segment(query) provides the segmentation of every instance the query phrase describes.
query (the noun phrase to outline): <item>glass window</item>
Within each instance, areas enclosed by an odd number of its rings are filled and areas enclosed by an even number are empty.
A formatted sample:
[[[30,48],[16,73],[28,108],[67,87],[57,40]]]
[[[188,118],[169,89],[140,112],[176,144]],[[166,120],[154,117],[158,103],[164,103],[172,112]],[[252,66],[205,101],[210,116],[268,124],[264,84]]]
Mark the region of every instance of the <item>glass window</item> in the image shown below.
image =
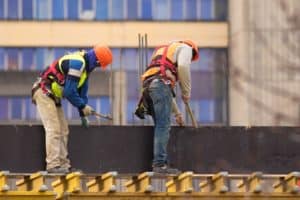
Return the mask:
[[[125,70],[137,70],[137,57],[138,59],[137,53],[137,49],[133,48],[132,49],[126,48],[127,49],[123,49],[122,54],[122,65],[123,65]]]
[[[110,100],[109,96],[101,96],[100,99],[100,111],[98,112],[102,112],[100,113],[107,115],[105,114],[110,114],[111,112],[111,107]]]
[[[199,101],[200,113],[198,110],[199,116],[198,122],[199,121],[203,123],[210,123],[215,122],[215,118],[214,116],[215,110],[214,101],[212,100],[204,99]]]
[[[32,0],[23,0],[22,8],[23,18],[24,19],[32,19],[33,17],[33,4]]]
[[[78,0],[68,0],[68,19],[71,20],[77,20],[78,18]]]
[[[22,49],[22,69],[25,70],[33,70],[35,68],[34,63],[34,56],[35,52],[33,48],[26,48]]]
[[[81,1],[82,9],[85,10],[92,10],[93,8],[93,4],[92,0],[83,0]]]
[[[37,48],[36,51],[36,68],[37,70],[41,70],[45,68],[46,67],[45,64],[45,57],[46,49],[44,48]]]
[[[107,20],[108,18],[108,0],[97,0],[96,3],[96,19],[99,20]]]
[[[16,48],[8,48],[6,49],[7,55],[7,66],[8,64],[7,69],[10,70],[18,70],[19,63],[18,54],[18,49]]]
[[[7,2],[7,18],[10,19],[18,19],[18,10],[19,4],[18,2],[20,1],[16,0],[10,0],[5,2]]]
[[[138,18],[138,0],[131,0],[127,2],[127,19],[132,20],[134,20]]]
[[[201,6],[200,19],[207,20],[211,20],[212,18],[212,0],[201,0]]]
[[[94,9],[93,0],[81,0],[80,3],[80,19],[87,20],[93,20],[95,18],[95,14]]]
[[[14,119],[22,119],[22,98],[18,97],[13,97],[10,99],[11,105],[11,118]]]
[[[0,70],[4,70],[5,69],[4,62],[5,57],[4,56],[5,51],[4,48],[0,48]]]
[[[25,119],[29,120],[36,119],[36,107],[33,103],[32,105],[31,97],[26,97],[25,99],[24,97],[25,107]]]
[[[0,0],[0,19],[4,19],[4,0]]]
[[[118,20],[124,19],[124,1],[114,0],[112,0],[112,8],[111,19]]]
[[[183,0],[172,0],[171,3],[171,20],[183,20]]]
[[[153,19],[158,20],[167,20],[169,17],[169,11],[168,0],[155,0],[153,4],[153,10],[152,10],[153,12],[152,17],[153,15]]]
[[[112,55],[113,53],[114,60],[112,64],[112,68],[113,70],[118,69],[120,69],[121,66],[120,65],[121,61],[120,63],[120,57],[121,49],[119,48],[113,48],[111,49],[112,51]]]
[[[196,20],[197,18],[197,1],[195,0],[190,0],[186,1],[186,19],[189,20]]]
[[[52,3],[52,19],[60,19],[58,20],[64,19],[64,2],[66,1],[62,0],[53,0]]]
[[[50,5],[48,0],[36,0],[36,11],[37,19],[41,19],[45,20],[46,19],[50,19],[51,7],[48,5]]]
[[[9,108],[8,103],[8,98],[6,97],[0,97],[0,109],[1,107],[0,112],[0,120],[7,120],[8,118],[8,106]]]
[[[216,20],[227,20],[227,9],[228,1],[226,0],[217,0],[213,1],[215,2],[215,16]]]
[[[142,0],[142,19],[147,20],[153,19],[152,18],[152,4],[151,0]]]

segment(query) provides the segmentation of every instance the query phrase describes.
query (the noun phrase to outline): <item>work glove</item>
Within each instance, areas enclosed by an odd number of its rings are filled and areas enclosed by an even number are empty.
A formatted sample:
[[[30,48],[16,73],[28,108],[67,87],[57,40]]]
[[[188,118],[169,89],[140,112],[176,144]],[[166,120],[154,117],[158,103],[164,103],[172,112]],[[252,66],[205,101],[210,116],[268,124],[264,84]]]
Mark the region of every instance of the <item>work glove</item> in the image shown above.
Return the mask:
[[[184,126],[184,124],[183,117],[181,113],[177,113],[175,116],[176,123],[180,126]]]
[[[89,121],[87,117],[81,117],[81,124],[84,128],[88,128],[89,126]]]
[[[95,112],[93,108],[91,106],[87,105],[85,105],[85,107],[81,110],[84,116],[88,116],[93,114]]]

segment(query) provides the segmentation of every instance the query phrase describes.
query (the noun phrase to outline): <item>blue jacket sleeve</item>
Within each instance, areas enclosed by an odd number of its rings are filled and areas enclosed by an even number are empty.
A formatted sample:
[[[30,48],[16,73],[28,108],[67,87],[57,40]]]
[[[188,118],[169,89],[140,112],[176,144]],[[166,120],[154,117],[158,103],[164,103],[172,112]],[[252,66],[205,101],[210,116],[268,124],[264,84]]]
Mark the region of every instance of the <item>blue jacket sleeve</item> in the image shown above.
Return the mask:
[[[87,97],[88,89],[88,81],[85,81],[81,88],[80,89],[80,96],[85,104],[89,103],[88,102],[88,95]],[[82,117],[83,115],[84,117],[84,115],[81,110],[82,109],[78,108],[79,115]]]
[[[78,108],[80,110],[84,107],[86,103],[85,102],[86,100],[80,96],[79,92],[77,87],[78,83],[79,80],[73,77],[69,76],[67,76],[65,83],[64,90],[63,94],[66,99],[74,106]]]

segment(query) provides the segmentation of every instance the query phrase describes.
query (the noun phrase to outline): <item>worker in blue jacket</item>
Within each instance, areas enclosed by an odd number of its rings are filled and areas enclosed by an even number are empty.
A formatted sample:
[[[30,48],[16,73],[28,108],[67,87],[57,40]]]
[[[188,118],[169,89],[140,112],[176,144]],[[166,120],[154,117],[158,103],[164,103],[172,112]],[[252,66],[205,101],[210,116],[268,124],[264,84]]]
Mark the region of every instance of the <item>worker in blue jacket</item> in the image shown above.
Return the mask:
[[[34,104],[36,104],[38,112],[41,118],[46,134],[46,168],[49,173],[68,173],[71,169],[70,161],[68,158],[67,144],[69,131],[68,124],[61,106],[62,97],[66,99],[74,106],[78,109],[82,124],[84,127],[88,127],[88,116],[93,114],[94,110],[88,103],[88,79],[89,75],[94,69],[99,67],[104,68],[111,63],[113,58],[111,50],[107,46],[97,45],[88,51],[80,51],[64,55],[55,61],[41,73],[37,80],[34,84],[32,90],[32,100]]]

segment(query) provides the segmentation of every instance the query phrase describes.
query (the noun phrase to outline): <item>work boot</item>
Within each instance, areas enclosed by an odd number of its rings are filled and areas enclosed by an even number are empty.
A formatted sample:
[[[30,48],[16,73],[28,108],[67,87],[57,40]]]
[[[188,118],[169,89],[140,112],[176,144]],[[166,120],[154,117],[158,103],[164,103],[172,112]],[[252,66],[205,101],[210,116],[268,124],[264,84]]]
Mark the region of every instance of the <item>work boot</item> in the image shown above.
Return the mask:
[[[175,168],[170,168],[168,165],[164,164],[165,165],[157,166],[153,166],[153,172],[161,174],[176,174],[176,175],[181,173],[181,171]]]
[[[78,172],[82,173],[82,170],[80,169],[75,168],[71,167],[67,169],[69,172]]]
[[[68,169],[59,167],[59,166],[52,168],[47,170],[48,173],[67,173],[70,171]]]

